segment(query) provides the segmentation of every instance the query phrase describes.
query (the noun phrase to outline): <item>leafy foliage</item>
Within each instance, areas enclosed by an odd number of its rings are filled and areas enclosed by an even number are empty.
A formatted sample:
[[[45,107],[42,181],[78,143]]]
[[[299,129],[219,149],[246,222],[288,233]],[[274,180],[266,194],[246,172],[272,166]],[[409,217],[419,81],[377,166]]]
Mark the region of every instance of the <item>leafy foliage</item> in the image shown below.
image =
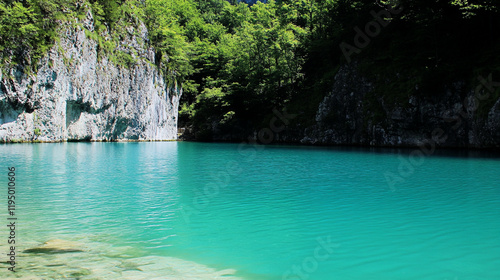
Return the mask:
[[[56,35],[55,28],[57,25],[57,21],[74,12],[68,8],[70,2],[66,0],[49,0],[5,1],[1,0],[0,4],[0,55],[2,65],[32,65],[45,54],[52,45]]]
[[[136,53],[132,46],[123,45],[123,39],[131,27],[138,27],[143,21],[148,28],[149,43],[155,48],[155,63],[171,84],[180,83],[184,89],[180,114],[180,126],[192,125],[200,134],[209,137],[215,126],[229,131],[242,126],[250,131],[262,126],[276,107],[292,107],[303,114],[294,120],[302,125],[313,119],[318,104],[329,90],[338,67],[347,62],[339,46],[343,41],[353,45],[356,27],[363,31],[368,23],[387,19],[388,24],[375,36],[371,37],[368,45],[354,55],[367,77],[378,85],[374,94],[383,97],[386,103],[402,103],[410,94],[431,95],[442,91],[442,87],[457,80],[468,80],[478,72],[499,71],[499,59],[496,54],[500,46],[500,4],[495,0],[380,0],[374,1],[328,0],[272,0],[268,1],[182,0],[30,0],[22,1],[0,0],[0,53],[2,64],[11,67],[17,64],[33,68],[37,62],[57,40],[57,28],[62,22],[84,17],[90,6],[93,14],[95,31],[87,30],[86,35],[98,41],[101,54],[110,57],[112,62],[131,68],[135,63]],[[402,8],[401,13],[391,15],[388,11],[397,7]],[[370,96],[371,104],[381,99]],[[375,18],[374,14],[384,15],[383,19]]]

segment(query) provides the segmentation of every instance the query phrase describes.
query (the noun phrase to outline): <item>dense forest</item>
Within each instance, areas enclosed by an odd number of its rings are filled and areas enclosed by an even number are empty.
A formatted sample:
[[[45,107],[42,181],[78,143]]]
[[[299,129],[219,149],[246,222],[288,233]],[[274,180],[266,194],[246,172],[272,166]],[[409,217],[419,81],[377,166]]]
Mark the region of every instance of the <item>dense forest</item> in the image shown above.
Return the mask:
[[[58,29],[64,25],[81,25],[80,21],[91,9],[95,27],[87,32],[88,37],[98,40],[100,54],[109,56],[114,63],[130,68],[134,63],[133,49],[115,51],[115,46],[129,26],[146,25],[149,32],[149,42],[156,50],[156,65],[169,80],[183,85],[183,93],[178,126],[191,128],[192,136],[200,140],[212,140],[214,131],[235,135],[247,135],[268,124],[275,108],[284,108],[299,113],[289,126],[306,126],[313,122],[320,102],[331,89],[335,75],[342,65],[355,64],[376,86],[368,99],[374,96],[384,96],[386,102],[397,104],[411,95],[431,95],[443,92],[442,88],[459,81],[466,83],[472,88],[478,74],[498,73],[500,69],[500,2],[492,0],[406,0],[394,1],[294,0],[246,1],[203,0],[28,0],[20,1],[0,0],[0,50],[2,71],[14,67],[21,67],[26,71],[36,71],[38,61],[58,41]]]

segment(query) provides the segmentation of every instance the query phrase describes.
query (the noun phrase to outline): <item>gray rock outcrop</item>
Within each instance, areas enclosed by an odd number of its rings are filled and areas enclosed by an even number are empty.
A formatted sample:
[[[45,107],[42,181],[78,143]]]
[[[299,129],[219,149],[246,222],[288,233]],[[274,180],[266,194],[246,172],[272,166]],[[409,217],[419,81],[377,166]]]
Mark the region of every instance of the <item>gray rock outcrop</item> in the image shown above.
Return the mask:
[[[484,77],[478,76],[476,90],[467,90],[465,84],[457,82],[438,94],[431,94],[423,92],[420,96],[412,95],[406,99],[395,102],[389,98],[390,94],[378,96],[373,93],[374,85],[360,74],[355,63],[341,67],[336,75],[333,89],[318,106],[315,125],[304,129],[302,133],[294,133],[302,136],[288,138],[305,144],[386,146],[395,147],[415,147],[429,142],[437,147],[488,148],[500,148],[500,99],[498,95],[498,88],[500,84],[492,76]]]
[[[81,25],[62,24],[59,41],[40,62],[37,72],[33,74],[28,74],[20,68],[12,68],[8,74],[0,75],[0,142],[23,141],[50,141],[82,140],[101,141],[132,140],[172,140],[177,138],[177,121],[178,105],[182,90],[175,82],[168,84],[155,66],[155,52],[147,43],[148,37],[145,25],[141,24],[136,28],[130,28],[126,37],[117,46],[116,51],[125,50],[130,52],[136,63],[125,67],[113,62],[105,55],[100,55],[97,42],[88,36],[88,32],[93,30],[94,21],[89,11]]]

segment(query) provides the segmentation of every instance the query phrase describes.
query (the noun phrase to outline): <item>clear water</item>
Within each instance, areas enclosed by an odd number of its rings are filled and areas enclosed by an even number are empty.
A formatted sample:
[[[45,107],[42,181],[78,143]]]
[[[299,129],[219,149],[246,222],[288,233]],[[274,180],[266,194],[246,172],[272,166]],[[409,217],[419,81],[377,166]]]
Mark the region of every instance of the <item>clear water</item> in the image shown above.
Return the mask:
[[[443,280],[500,279],[500,160],[495,156],[477,157],[451,152],[424,157],[409,167],[400,164],[409,158],[412,151],[378,150],[281,146],[261,146],[257,149],[236,144],[219,144],[176,142],[155,143],[77,143],[0,145],[1,185],[6,186],[7,166],[15,166],[18,171],[18,195],[19,243],[60,238],[71,240],[72,236],[90,235],[114,246],[133,246],[138,256],[149,255],[172,256],[207,265],[219,269],[234,268],[243,279],[332,279],[347,280],[370,279],[438,279]],[[387,184],[388,173],[401,177],[394,185]],[[1,209],[1,219],[6,220],[5,211]],[[3,197],[0,207],[7,208]],[[1,229],[2,237],[7,235],[6,229]]]

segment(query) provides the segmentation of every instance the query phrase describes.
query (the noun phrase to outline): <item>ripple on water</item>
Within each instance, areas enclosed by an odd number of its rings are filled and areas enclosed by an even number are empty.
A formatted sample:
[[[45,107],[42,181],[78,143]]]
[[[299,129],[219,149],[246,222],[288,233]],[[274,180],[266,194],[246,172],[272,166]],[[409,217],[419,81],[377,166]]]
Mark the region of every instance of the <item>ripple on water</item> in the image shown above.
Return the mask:
[[[408,158],[410,151],[390,151],[380,152],[355,149],[267,146],[255,152],[253,157],[242,155],[235,144],[178,143],[66,143],[50,145],[0,145],[0,161],[19,168],[19,198],[20,244],[32,247],[53,238],[65,238],[90,244],[91,251],[77,254],[20,256],[25,275],[41,273],[59,279],[63,276],[78,275],[82,280],[97,275],[103,279],[146,277],[140,267],[162,271],[178,271],[185,267],[211,274],[229,268],[237,269],[239,276],[254,280],[282,279],[285,272],[313,257],[320,238],[329,238],[336,246],[326,261],[319,261],[316,270],[309,269],[308,275],[311,280],[354,280],[377,279],[391,280],[500,279],[500,186],[498,182],[499,159],[432,156],[403,176],[400,171],[401,157]],[[384,175],[389,173],[405,177],[391,189]],[[206,185],[220,184],[219,190],[207,195]],[[177,264],[179,268],[167,268],[165,262]],[[228,163],[236,163],[239,169],[228,169]],[[9,277],[1,270],[0,278]],[[0,211],[0,219],[5,219],[5,213]]]

